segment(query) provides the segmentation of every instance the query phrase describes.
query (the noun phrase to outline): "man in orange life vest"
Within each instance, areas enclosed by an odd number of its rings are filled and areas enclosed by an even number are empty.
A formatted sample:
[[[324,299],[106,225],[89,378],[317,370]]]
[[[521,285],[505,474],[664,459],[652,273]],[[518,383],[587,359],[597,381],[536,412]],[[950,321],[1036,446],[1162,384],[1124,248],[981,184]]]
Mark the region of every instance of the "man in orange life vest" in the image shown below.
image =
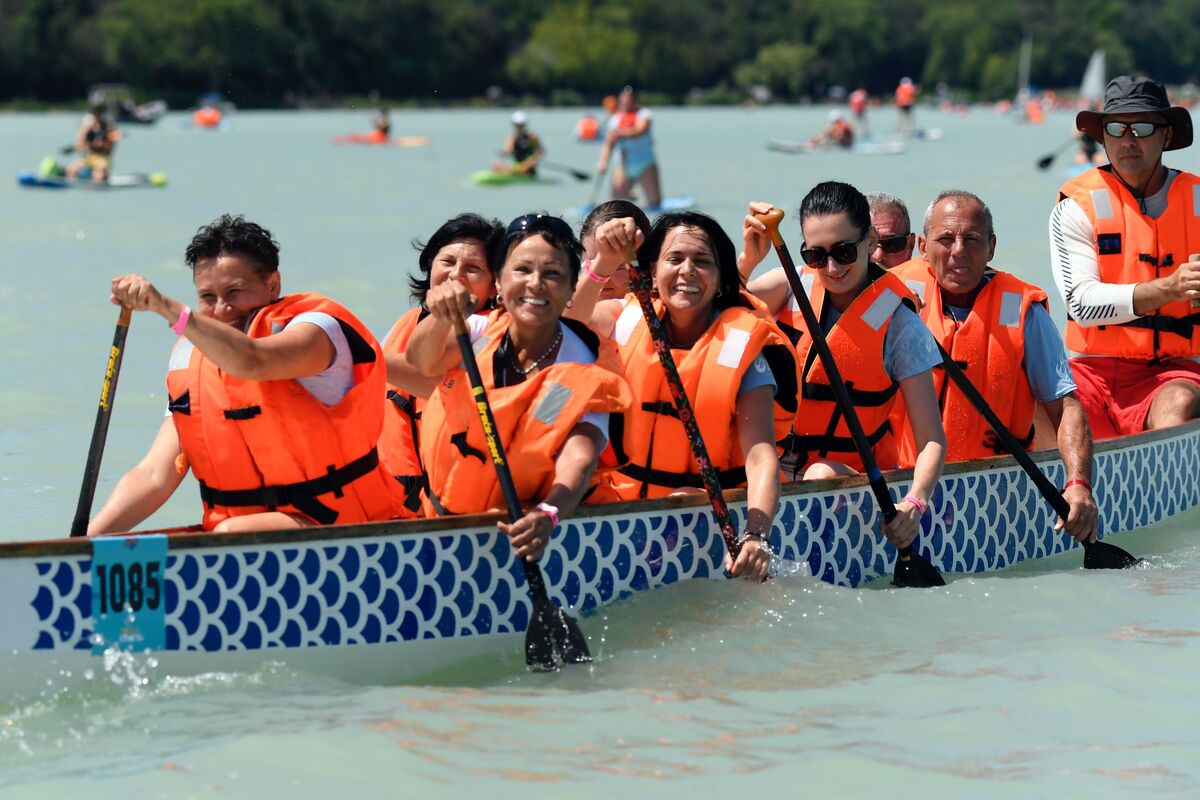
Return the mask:
[[[1078,541],[1096,540],[1097,510],[1090,483],[1092,464],[1092,440],[1082,405],[1077,398],[1062,340],[1049,314],[1044,291],[1005,272],[988,267],[997,246],[991,212],[982,200],[969,192],[954,190],[941,192],[926,210],[923,233],[917,240],[921,256],[892,270],[922,300],[921,316],[935,336],[1013,434],[1029,448],[1033,442],[1035,410],[1040,403],[1057,431],[1058,448],[1068,472],[1064,496],[1071,508],[1068,518],[1057,525]],[[941,368],[933,370],[947,442],[947,462],[986,457],[1006,452],[983,418]],[[893,418],[903,467],[913,465],[913,436],[901,410]]]
[[[911,229],[910,215],[904,202],[896,196],[881,192],[871,192],[866,195],[869,204],[872,229],[876,232],[878,239],[877,247],[870,254],[871,260],[889,270],[911,260],[916,238]]]
[[[1164,166],[1162,152],[1189,147],[1194,137],[1188,110],[1170,106],[1163,84],[1148,78],[1119,76],[1106,86],[1102,111],[1079,111],[1076,127],[1103,145],[1111,164],[1093,168],[1063,185],[1050,218],[1051,267],[1067,309],[1066,342],[1075,357],[1071,364],[1087,414],[1098,439],[1180,424],[1200,415],[1200,315],[1197,311],[1200,287],[1200,177]]]

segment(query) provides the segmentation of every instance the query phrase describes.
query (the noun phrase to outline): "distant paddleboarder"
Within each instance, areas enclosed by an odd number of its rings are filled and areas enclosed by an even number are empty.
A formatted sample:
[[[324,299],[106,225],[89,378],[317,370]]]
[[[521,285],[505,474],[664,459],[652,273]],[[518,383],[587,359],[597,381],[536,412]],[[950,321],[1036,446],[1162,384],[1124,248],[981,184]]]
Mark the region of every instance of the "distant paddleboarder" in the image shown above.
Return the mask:
[[[608,121],[608,132],[597,167],[600,173],[606,172],[613,148],[621,153],[621,159],[614,169],[612,177],[612,199],[632,199],[634,183],[640,183],[645,196],[644,205],[648,207],[659,207],[662,202],[662,194],[651,132],[652,115],[649,109],[638,106],[635,90],[630,86],[625,86],[618,99],[618,110]]]

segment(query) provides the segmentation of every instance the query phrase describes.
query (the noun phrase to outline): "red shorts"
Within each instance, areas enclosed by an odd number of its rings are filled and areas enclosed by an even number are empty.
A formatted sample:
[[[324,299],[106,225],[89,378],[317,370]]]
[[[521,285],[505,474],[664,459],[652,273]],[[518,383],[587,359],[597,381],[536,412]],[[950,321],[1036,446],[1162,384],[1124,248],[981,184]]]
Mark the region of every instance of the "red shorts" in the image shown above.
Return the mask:
[[[1100,440],[1143,431],[1150,407],[1159,390],[1168,383],[1183,380],[1200,388],[1200,363],[1184,359],[1169,359],[1157,364],[1145,361],[1108,357],[1071,358],[1070,363],[1078,389],[1077,395],[1085,410],[1095,440]]]

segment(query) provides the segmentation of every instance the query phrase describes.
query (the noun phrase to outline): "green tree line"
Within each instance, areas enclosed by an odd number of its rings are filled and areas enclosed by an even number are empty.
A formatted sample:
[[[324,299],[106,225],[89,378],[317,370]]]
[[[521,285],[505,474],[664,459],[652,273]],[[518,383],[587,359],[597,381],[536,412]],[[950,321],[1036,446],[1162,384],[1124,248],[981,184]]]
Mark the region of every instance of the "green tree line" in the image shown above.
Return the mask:
[[[822,96],[831,85],[864,86],[874,93],[889,93],[901,76],[910,75],[928,87],[942,83],[975,98],[994,99],[1015,94],[1020,44],[1027,35],[1033,36],[1032,83],[1054,87],[1076,86],[1092,49],[1107,49],[1109,74],[1138,70],[1174,84],[1200,77],[1200,1],[1187,0],[781,0],[772,4],[735,0],[0,0],[0,101],[62,102],[80,99],[92,83],[125,82],[143,97],[164,96],[174,105],[186,105],[205,91],[219,91],[239,104],[275,106],[306,99],[361,97],[373,93],[396,100],[455,102],[486,95],[492,86],[508,94],[563,100],[594,99],[630,82],[664,99],[740,99],[753,86],[765,86],[782,101]]]

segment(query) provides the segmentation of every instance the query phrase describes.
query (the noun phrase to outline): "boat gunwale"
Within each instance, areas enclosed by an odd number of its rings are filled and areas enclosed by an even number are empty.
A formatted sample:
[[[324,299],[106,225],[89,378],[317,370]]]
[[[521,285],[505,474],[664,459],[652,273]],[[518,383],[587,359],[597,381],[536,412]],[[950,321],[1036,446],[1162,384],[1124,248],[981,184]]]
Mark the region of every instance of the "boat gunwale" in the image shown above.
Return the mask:
[[[488,513],[402,520],[393,520],[270,531],[218,533],[202,531],[197,525],[102,535],[123,537],[133,535],[168,534],[172,551],[270,544],[302,544],[326,541],[435,534],[449,535],[489,528],[507,516],[498,511]],[[584,522],[594,518],[708,507],[710,503],[703,494],[580,506],[566,522]],[[0,560],[49,556],[90,555],[92,537],[79,537],[0,542]],[[1200,418],[1180,425],[1094,442],[1094,455],[1189,435],[1200,427]],[[780,498],[867,487],[869,483],[865,475],[782,483]],[[1000,469],[1021,469],[1013,457],[1006,455],[946,464],[941,477]],[[1036,463],[1056,461],[1060,455],[1056,447],[1030,453]],[[905,483],[913,477],[911,468],[884,473],[890,482]],[[727,502],[734,505],[745,501],[746,489],[731,489],[724,492]]]

